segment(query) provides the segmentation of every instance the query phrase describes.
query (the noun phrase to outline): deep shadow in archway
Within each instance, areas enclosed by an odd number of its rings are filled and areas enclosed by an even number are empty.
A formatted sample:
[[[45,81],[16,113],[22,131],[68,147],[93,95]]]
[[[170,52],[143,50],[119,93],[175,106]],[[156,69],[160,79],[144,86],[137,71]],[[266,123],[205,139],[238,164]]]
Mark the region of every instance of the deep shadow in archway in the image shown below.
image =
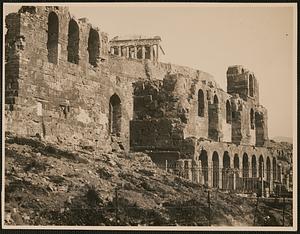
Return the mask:
[[[122,111],[121,108],[121,101],[118,95],[116,94],[115,94],[111,96],[109,103],[109,130],[111,134],[118,136],[120,136],[121,130]]]
[[[204,177],[204,184],[208,185],[208,159],[207,152],[205,150],[201,150],[201,151],[199,158],[200,162],[201,160],[202,173]]]

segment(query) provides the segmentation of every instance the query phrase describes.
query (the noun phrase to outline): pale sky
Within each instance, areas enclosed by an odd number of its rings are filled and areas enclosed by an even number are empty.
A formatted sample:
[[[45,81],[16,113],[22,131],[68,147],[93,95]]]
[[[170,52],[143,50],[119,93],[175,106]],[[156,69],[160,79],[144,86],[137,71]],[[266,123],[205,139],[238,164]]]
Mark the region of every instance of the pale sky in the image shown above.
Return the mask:
[[[84,5],[68,4],[71,13],[77,18],[86,17],[92,25],[109,34],[109,38],[119,35],[128,35],[137,34],[154,36],[155,34],[162,37],[162,47],[167,55],[159,57],[161,61],[192,67],[212,74],[221,87],[226,91],[226,71],[228,66],[238,64],[243,65],[256,74],[260,87],[260,103],[268,109],[268,121],[269,137],[280,136],[293,137],[293,116],[297,113],[292,111],[296,101],[294,96],[296,91],[295,85],[296,81],[295,68],[295,38],[296,28],[294,18],[295,11],[291,5],[279,6],[275,4],[259,4],[212,5],[196,4],[160,4],[149,3],[139,4],[135,3],[129,4],[112,3],[100,4],[88,3]],[[15,6],[4,4],[4,9],[8,10],[4,14],[18,10],[19,6]]]

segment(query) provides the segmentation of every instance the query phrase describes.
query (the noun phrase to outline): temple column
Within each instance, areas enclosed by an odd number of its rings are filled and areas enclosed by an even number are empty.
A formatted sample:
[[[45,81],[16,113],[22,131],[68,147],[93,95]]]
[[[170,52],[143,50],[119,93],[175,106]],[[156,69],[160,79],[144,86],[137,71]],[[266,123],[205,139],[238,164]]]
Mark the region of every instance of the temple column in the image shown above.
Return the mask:
[[[114,54],[114,47],[112,47],[110,48],[111,54]]]
[[[157,43],[156,48],[156,59],[155,57],[156,62],[158,62],[159,56],[158,52],[159,54],[159,46]]]
[[[150,49],[150,60],[153,61],[153,46],[151,44]]]
[[[137,59],[137,46],[134,46],[134,58]]]
[[[119,46],[118,49],[118,56],[122,56],[121,50],[121,46]]]
[[[126,46],[126,58],[127,58],[131,57],[129,55],[129,46]]]
[[[145,54],[146,50],[145,52],[145,46],[143,44],[142,49],[142,59],[145,59]]]

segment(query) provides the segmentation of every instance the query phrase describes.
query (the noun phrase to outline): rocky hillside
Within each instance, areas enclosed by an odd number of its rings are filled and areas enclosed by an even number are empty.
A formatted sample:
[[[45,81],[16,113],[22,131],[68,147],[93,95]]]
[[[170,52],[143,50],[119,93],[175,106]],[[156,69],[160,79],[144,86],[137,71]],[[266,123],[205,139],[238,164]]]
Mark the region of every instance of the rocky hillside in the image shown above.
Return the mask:
[[[133,153],[115,152],[111,153],[97,152],[90,148],[74,149],[47,143],[37,138],[23,138],[7,134],[5,148],[5,224],[10,225],[202,225],[208,225],[208,219],[212,225],[248,225],[252,227],[255,213],[257,226],[264,224],[267,216],[270,225],[281,225],[281,210],[276,211],[268,209],[268,204],[262,202],[255,212],[255,200],[233,194],[211,191],[211,209],[208,209],[208,193],[204,187],[190,182],[168,173],[156,167],[148,156],[142,153]],[[290,221],[290,217],[285,217],[287,225]]]

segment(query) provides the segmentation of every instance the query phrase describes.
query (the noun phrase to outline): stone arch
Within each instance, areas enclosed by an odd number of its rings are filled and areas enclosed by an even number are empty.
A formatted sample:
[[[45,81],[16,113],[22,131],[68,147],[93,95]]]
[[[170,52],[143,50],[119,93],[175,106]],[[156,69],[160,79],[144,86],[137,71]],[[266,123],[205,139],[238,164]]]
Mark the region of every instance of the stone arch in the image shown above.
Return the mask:
[[[271,180],[271,162],[269,156],[268,156],[266,160],[266,179],[269,184]]]
[[[253,97],[254,95],[254,80],[252,75],[250,73],[249,78],[249,96]]]
[[[231,173],[230,168],[230,157],[228,151],[225,151],[223,155],[223,159],[222,182],[223,189],[230,189],[231,185],[230,180],[231,179],[230,177]]]
[[[219,101],[217,95],[214,95],[213,102],[212,104],[209,104],[208,115],[208,120],[209,124],[208,129],[208,136],[215,141],[219,141],[219,126],[218,128],[219,122]]]
[[[250,125],[251,129],[252,129],[256,128],[254,126],[254,112],[252,108],[250,110]]]
[[[264,177],[264,159],[262,155],[260,155],[259,160],[259,177],[262,178]]]
[[[201,150],[200,157],[199,155],[199,159],[201,162],[202,172],[204,179],[204,184],[208,184],[208,158],[207,151],[205,150]]]
[[[214,150],[212,157],[212,164],[213,168],[212,166],[213,174],[212,172],[213,180],[213,187],[218,188],[219,186],[219,156],[217,152],[215,151]]]
[[[229,123],[229,125],[232,121],[232,114],[231,105],[229,100],[227,100],[226,103],[226,123]]]
[[[55,64],[57,64],[58,60],[58,47],[59,29],[59,20],[57,14],[54,12],[50,12],[49,16],[48,17],[48,37],[47,42],[48,58],[48,62]]]
[[[95,67],[97,67],[98,66],[97,62],[100,55],[100,40],[98,31],[94,30],[96,29],[91,28],[89,32],[88,43],[88,49],[89,59],[89,63]]]
[[[219,102],[218,97],[215,93],[213,101],[214,104],[218,104]]]
[[[223,168],[230,168],[230,157],[228,151],[225,151],[223,157]]]
[[[242,167],[243,170],[242,171],[242,177],[247,178],[249,177],[249,162],[247,153],[245,153],[243,154]]]
[[[257,177],[257,167],[256,156],[254,155],[252,155],[252,161],[251,159],[252,168],[251,166],[252,170],[252,177],[255,178]]]
[[[121,130],[122,109],[121,106],[121,100],[117,94],[113,94],[110,98],[109,103],[109,127],[110,133],[116,135],[116,136],[120,136]]]
[[[234,168],[239,169],[240,167],[239,162],[239,158],[238,154],[234,154]]]
[[[79,28],[77,22],[73,19],[72,18],[69,22],[68,33],[68,44],[67,48],[68,54],[68,62],[74,63],[75,64],[79,64]]]
[[[235,183],[235,189],[240,189],[241,186],[240,181],[240,159],[238,154],[236,154],[238,153],[234,154],[233,162],[234,172],[236,179],[234,183]]]
[[[205,106],[204,99],[204,94],[202,90],[203,89],[199,89],[198,94],[198,116],[203,117],[204,117],[204,110]]]

